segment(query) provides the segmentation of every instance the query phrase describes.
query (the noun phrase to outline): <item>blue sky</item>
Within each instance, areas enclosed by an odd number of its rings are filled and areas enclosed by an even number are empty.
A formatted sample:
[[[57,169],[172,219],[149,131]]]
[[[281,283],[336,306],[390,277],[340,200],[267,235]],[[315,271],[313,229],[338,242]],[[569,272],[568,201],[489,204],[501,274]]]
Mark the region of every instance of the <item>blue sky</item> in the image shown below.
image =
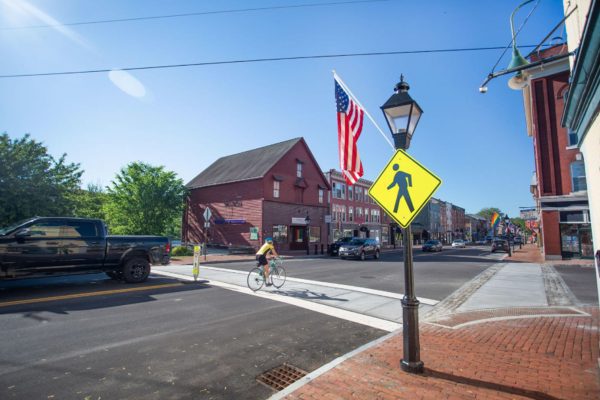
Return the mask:
[[[496,206],[515,216],[520,206],[533,205],[529,185],[534,168],[532,141],[526,134],[521,93],[507,88],[507,77],[492,80],[487,94],[480,95],[478,88],[502,52],[495,51],[343,58],[195,67],[130,72],[135,81],[118,86],[120,75],[98,74],[0,79],[0,131],[17,138],[26,133],[46,144],[53,155],[66,154],[69,161],[82,163],[84,183],[109,184],[120,168],[132,161],[143,161],[175,171],[186,183],[219,157],[303,135],[323,170],[339,168],[334,86],[331,72],[334,68],[382,128],[387,128],[379,107],[390,97],[401,72],[411,86],[410,94],[425,110],[408,152],[444,180],[435,196],[476,212],[482,207]],[[105,24],[71,26],[62,28],[5,29],[53,22],[68,22],[324,2],[316,0],[248,0],[244,1],[118,0],[0,0],[0,75],[26,73],[96,69],[302,55],[503,46],[510,41],[509,15],[521,1],[407,1],[403,0],[224,14]],[[393,151],[367,119],[358,145],[367,179],[375,179]],[[562,1],[542,0],[518,37],[518,44],[537,44],[562,17]],[[516,21],[519,26],[534,4],[519,11]],[[508,53],[497,68],[503,69],[509,62]]]

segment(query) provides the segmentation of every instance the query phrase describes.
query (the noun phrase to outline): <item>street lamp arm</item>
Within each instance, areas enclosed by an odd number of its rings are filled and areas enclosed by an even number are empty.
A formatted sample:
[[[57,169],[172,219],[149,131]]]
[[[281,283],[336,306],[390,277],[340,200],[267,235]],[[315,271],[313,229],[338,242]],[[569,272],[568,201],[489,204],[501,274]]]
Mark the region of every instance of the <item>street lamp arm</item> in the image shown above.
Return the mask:
[[[535,0],[527,0],[518,6],[517,6],[511,14],[510,19],[511,30],[512,38],[512,43],[513,49],[516,49],[516,40],[514,26],[514,17],[517,11],[524,6],[529,3],[533,2]]]
[[[479,89],[481,93],[485,93],[487,90],[486,85],[492,80],[498,77],[508,74],[525,70],[542,65],[555,61],[560,60],[572,56],[576,52],[570,52],[550,57],[530,63],[526,65],[521,66],[500,71],[494,73],[490,73],[485,80],[481,85]]]

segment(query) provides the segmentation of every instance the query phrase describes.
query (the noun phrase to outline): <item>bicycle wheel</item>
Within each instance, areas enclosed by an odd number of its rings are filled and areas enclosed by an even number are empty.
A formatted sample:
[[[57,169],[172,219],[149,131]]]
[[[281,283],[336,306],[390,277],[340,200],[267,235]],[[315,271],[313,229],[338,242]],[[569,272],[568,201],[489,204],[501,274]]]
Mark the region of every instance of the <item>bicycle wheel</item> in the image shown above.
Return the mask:
[[[249,273],[247,277],[247,284],[250,289],[254,291],[258,291],[263,285],[265,280],[264,281],[264,277],[263,273],[261,269],[257,267],[254,267]]]
[[[270,275],[273,285],[277,288],[281,288],[284,284],[286,280],[286,272],[284,268],[282,267],[276,267],[278,268],[272,270]]]

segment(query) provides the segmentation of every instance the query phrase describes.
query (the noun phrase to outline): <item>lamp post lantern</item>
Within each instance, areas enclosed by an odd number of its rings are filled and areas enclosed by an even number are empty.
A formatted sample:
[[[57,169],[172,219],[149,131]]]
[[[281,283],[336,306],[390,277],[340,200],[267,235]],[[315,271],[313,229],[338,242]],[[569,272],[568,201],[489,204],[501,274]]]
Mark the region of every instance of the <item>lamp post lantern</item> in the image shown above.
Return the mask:
[[[419,329],[418,312],[419,302],[414,293],[413,259],[412,248],[412,234],[410,223],[404,230],[403,234],[404,254],[404,268],[405,294],[402,300],[403,314],[403,348],[404,354],[400,364],[403,371],[414,373],[422,373],[424,369],[424,364],[420,359]],[[408,150],[415,129],[423,112],[420,106],[408,94],[409,86],[401,74],[400,81],[395,87],[395,92],[381,108],[383,112],[394,140],[395,149]]]

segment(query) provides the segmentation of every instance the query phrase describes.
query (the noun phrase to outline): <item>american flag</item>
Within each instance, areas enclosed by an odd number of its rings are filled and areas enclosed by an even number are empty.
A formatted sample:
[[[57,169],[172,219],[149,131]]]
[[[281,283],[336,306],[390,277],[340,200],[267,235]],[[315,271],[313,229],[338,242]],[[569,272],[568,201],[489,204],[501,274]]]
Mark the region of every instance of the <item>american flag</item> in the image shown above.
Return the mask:
[[[364,110],[352,100],[344,90],[335,77],[335,92],[337,107],[338,138],[341,169],[345,179],[349,185],[356,183],[364,173],[362,163],[359,156],[357,148],[357,142],[360,136],[362,130],[364,114]]]

